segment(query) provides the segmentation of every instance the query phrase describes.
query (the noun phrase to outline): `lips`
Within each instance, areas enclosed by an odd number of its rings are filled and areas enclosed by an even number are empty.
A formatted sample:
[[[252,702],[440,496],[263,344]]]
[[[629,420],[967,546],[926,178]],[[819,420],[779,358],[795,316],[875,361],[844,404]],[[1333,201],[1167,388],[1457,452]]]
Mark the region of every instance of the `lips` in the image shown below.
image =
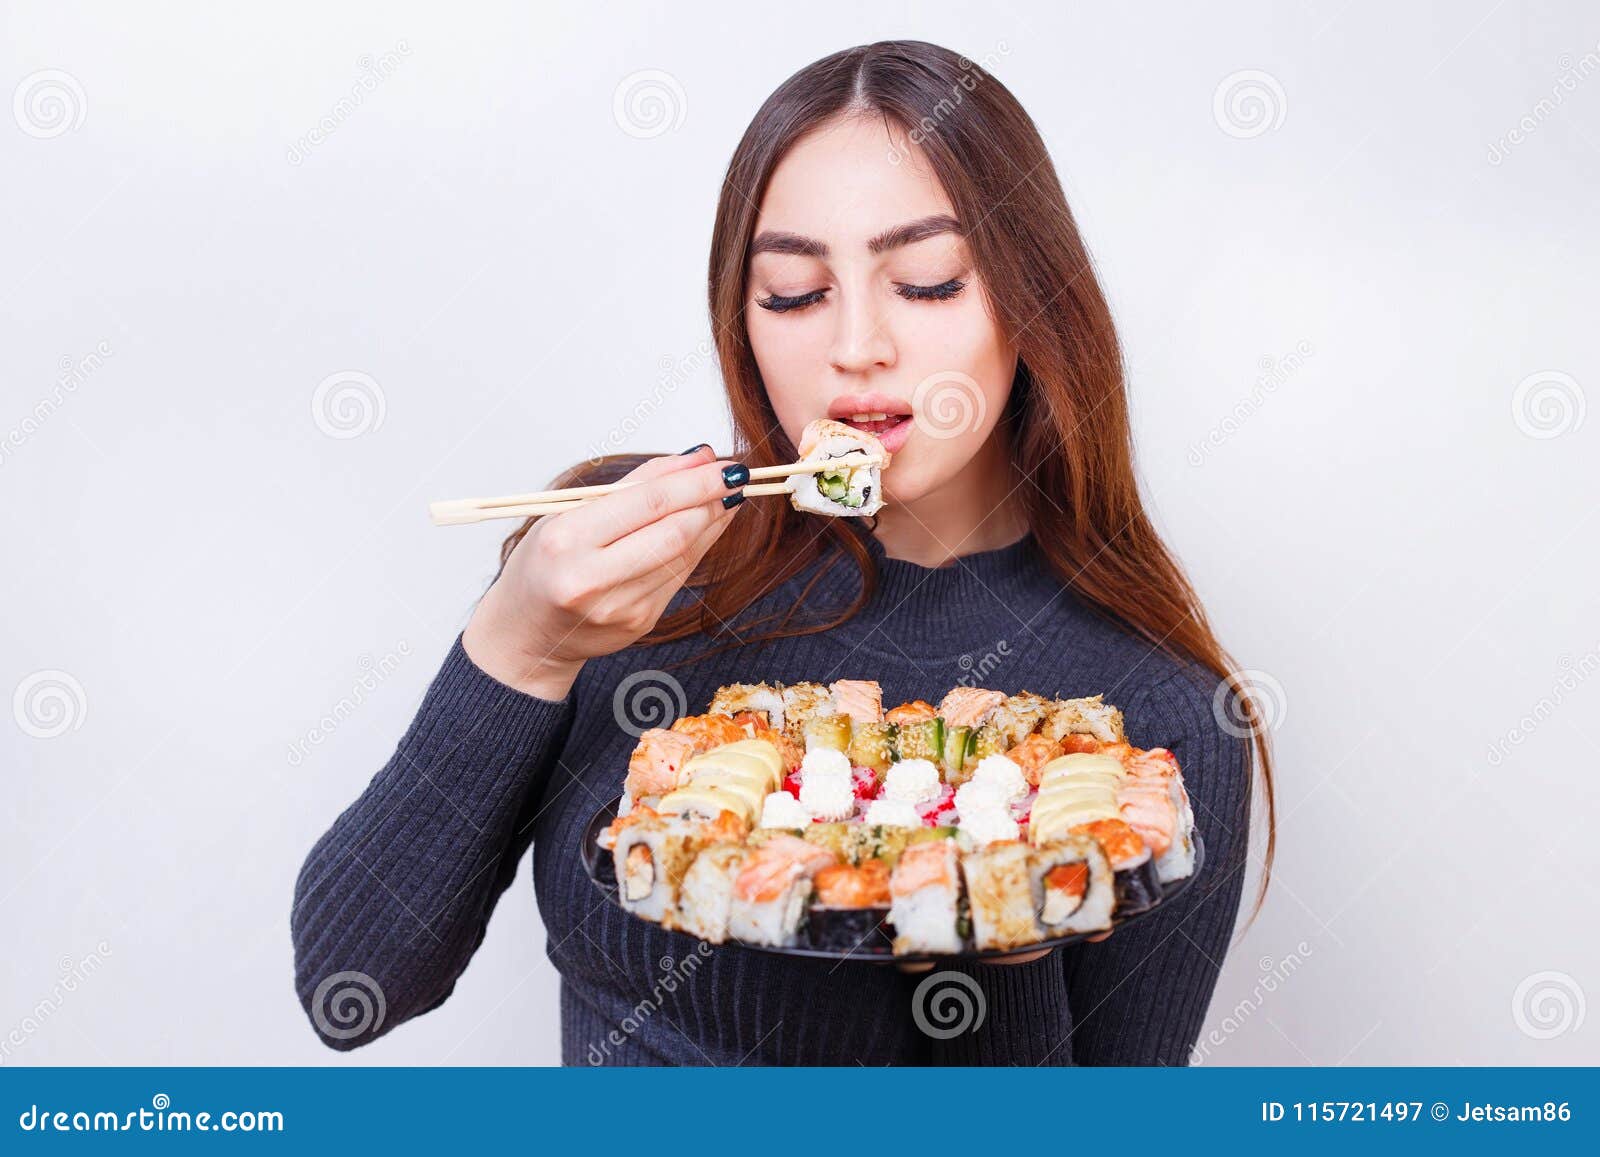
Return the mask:
[[[841,395],[833,400],[828,409],[828,417],[877,437],[889,453],[896,453],[904,444],[912,430],[912,409],[910,403],[895,396],[879,392]]]

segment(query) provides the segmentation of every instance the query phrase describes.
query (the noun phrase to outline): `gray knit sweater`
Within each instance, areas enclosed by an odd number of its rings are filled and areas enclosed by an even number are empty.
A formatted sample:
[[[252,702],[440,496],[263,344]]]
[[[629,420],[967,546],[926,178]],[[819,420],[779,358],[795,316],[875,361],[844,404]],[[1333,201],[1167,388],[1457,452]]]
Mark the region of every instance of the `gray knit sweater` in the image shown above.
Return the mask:
[[[737,647],[705,660],[706,638],[626,651],[588,663],[565,701],[548,702],[503,686],[477,668],[456,641],[393,757],[311,851],[299,877],[292,916],[298,992],[326,1044],[348,1050],[373,1038],[373,1030],[354,1034],[328,1005],[341,991],[334,974],[358,973],[383,995],[382,1033],[444,1003],[483,938],[489,917],[531,843],[535,894],[548,931],[547,953],[561,975],[562,1058],[566,1064],[1185,1064],[1199,1032],[1234,925],[1243,885],[1249,810],[1248,745],[1220,729],[1211,711],[1216,678],[1143,643],[1081,601],[1051,575],[1031,538],[934,569],[891,558],[869,537],[881,584],[866,609],[846,624],[818,635]],[[712,948],[625,915],[593,888],[579,861],[580,834],[598,806],[619,794],[634,736],[620,725],[614,700],[621,680],[645,670],[666,670],[682,685],[689,713],[702,711],[718,685],[732,682],[877,679],[887,703],[938,698],[957,683],[1070,697],[1101,692],[1124,709],[1132,743],[1170,748],[1180,761],[1208,854],[1200,876],[1184,896],[1103,942],[1064,949],[1025,965],[951,964],[976,982],[985,1008],[981,1025],[947,1040],[920,1031],[911,1004],[920,977],[889,966],[777,957],[730,945]],[[794,604],[804,574],[750,609],[751,617]],[[831,570],[829,583],[855,586],[847,561]]]

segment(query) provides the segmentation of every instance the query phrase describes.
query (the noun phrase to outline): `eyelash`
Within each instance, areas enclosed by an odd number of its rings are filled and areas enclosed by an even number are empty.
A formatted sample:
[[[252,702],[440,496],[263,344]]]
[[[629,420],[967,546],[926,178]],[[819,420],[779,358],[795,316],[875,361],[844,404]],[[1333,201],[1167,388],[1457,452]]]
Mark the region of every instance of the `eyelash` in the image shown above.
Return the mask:
[[[926,286],[896,284],[896,293],[906,300],[919,302],[951,300],[965,289],[965,282],[957,277],[938,285]],[[823,300],[826,290],[818,290],[788,298],[771,293],[765,298],[758,298],[756,304],[762,308],[778,314],[806,308]]]

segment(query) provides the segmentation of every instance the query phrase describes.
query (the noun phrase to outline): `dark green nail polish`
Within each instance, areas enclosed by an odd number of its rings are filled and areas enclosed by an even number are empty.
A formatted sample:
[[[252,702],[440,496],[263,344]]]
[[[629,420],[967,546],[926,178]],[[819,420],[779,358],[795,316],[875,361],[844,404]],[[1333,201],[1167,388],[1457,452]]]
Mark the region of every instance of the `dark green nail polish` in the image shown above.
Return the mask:
[[[702,442],[680,452],[680,456],[686,456],[703,449],[709,448],[709,444]]]
[[[736,463],[722,469],[722,477],[726,486],[730,488],[737,488],[746,484],[749,480],[749,470],[747,466],[741,463]]]
[[[745,493],[741,490],[737,492],[723,497],[722,504],[725,509],[729,509],[745,501]]]

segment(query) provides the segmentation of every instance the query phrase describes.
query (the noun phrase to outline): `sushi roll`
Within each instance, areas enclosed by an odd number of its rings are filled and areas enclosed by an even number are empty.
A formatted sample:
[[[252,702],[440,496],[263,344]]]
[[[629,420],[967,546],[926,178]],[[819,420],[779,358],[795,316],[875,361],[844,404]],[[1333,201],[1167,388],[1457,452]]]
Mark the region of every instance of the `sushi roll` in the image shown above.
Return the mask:
[[[758,714],[765,717],[764,726],[782,731],[785,723],[785,706],[784,695],[781,689],[765,683],[727,685],[718,689],[710,704],[708,714],[736,717],[744,713]]]
[[[783,709],[783,730],[792,739],[802,741],[804,724],[814,715],[833,713],[831,696],[825,684],[807,682],[784,685],[781,690]]]
[[[837,680],[829,686],[834,712],[848,717],[853,725],[878,724],[884,722],[881,689],[877,681],[855,680]]]
[[[898,706],[886,712],[884,717],[886,722],[894,724],[898,727],[926,722],[937,718],[937,712],[933,706],[922,700],[915,700]]]
[[[621,814],[625,814],[640,804],[652,804],[684,783],[683,769],[695,751],[694,740],[686,735],[659,728],[651,728],[642,733],[631,756],[623,790]]]
[[[750,738],[749,732],[743,725],[724,715],[706,714],[694,716],[684,716],[675,721],[669,729],[674,733],[686,736],[691,740],[697,753],[704,753],[721,746]]]
[[[1036,916],[1037,911],[1031,892],[1029,848],[1015,841],[997,843],[980,851],[970,852],[960,859],[966,885],[974,943],[979,950],[1006,950],[1033,944],[1044,938],[1044,931]]]
[[[975,729],[987,721],[1007,699],[1003,692],[962,686],[951,689],[941,702],[937,714],[944,719],[947,727],[963,727]]]
[[[795,510],[839,517],[864,517],[876,514],[883,505],[881,472],[890,462],[890,456],[875,435],[835,420],[819,419],[808,424],[802,433],[798,449],[801,461],[809,462],[863,454],[879,459],[875,463],[846,466],[790,476],[791,502]]]
[[[1040,727],[1050,712],[1052,705],[1051,701],[1031,692],[1022,692],[1008,697],[991,715],[988,721],[998,729],[1006,748],[1011,748],[1024,741]]]
[[[1113,872],[1117,912],[1124,913],[1144,911],[1160,902],[1162,891],[1157,869],[1150,848],[1133,828],[1121,818],[1099,820],[1073,828],[1071,834],[1088,836],[1099,845],[1111,866]]]
[[[944,724],[941,718],[934,717],[913,721],[901,721],[897,724],[896,747],[899,758],[906,761],[915,760],[927,762],[930,766],[938,764],[943,760],[944,740]]]
[[[675,909],[683,878],[706,841],[698,826],[676,817],[639,812],[636,820],[621,827],[615,837],[613,855],[619,901],[625,910],[644,919],[659,923]]]
[[[893,952],[898,955],[925,953],[956,953],[963,948],[961,900],[957,846],[952,838],[909,843],[892,869],[890,882],[891,902],[890,920],[894,928]]]
[[[1118,791],[1118,799],[1123,817],[1141,836],[1150,847],[1155,860],[1158,879],[1163,884],[1189,877],[1194,871],[1193,811],[1174,756],[1164,748],[1136,752],[1127,764],[1128,774]]]
[[[1029,859],[1029,883],[1033,908],[1044,937],[1053,938],[1074,934],[1102,931],[1111,927],[1115,901],[1115,888],[1112,870],[1101,847],[1090,838],[1069,836],[1034,848]]]
[[[1050,714],[1043,725],[1042,731],[1050,740],[1062,741],[1067,735],[1088,735],[1100,743],[1119,744],[1125,741],[1123,717],[1120,709],[1103,703],[1103,694],[1090,697],[1055,701]]]
[[[721,944],[728,938],[735,880],[748,854],[744,846],[736,842],[719,842],[704,848],[695,858],[683,877],[676,909],[670,909],[662,924],[714,944]]]
[[[812,877],[820,870],[838,861],[830,851],[805,840],[780,832],[749,851],[734,880],[728,930],[735,939],[761,945],[794,946],[812,886]]]
[[[803,737],[806,753],[820,749],[847,752],[851,737],[851,720],[847,715],[831,713],[813,715],[803,724]]]
[[[1031,806],[1029,839],[1036,845],[1055,839],[1086,823],[1121,817],[1115,792],[1123,777],[1122,763],[1113,757],[1091,754],[1070,754],[1053,759],[1039,770],[1039,792]]]
[[[1038,733],[1027,736],[1005,752],[1006,756],[1020,767],[1030,785],[1037,786],[1044,766],[1063,754],[1060,744]]]
[[[851,764],[872,769],[880,781],[895,760],[896,751],[895,747],[896,727],[888,723],[858,723],[853,725],[848,753]]]
[[[814,894],[809,909],[807,926],[810,945],[815,948],[845,951],[883,951],[891,948],[891,941],[884,928],[890,909],[890,869],[885,861],[873,857],[856,866],[844,863],[830,865],[819,870],[813,880]]]

